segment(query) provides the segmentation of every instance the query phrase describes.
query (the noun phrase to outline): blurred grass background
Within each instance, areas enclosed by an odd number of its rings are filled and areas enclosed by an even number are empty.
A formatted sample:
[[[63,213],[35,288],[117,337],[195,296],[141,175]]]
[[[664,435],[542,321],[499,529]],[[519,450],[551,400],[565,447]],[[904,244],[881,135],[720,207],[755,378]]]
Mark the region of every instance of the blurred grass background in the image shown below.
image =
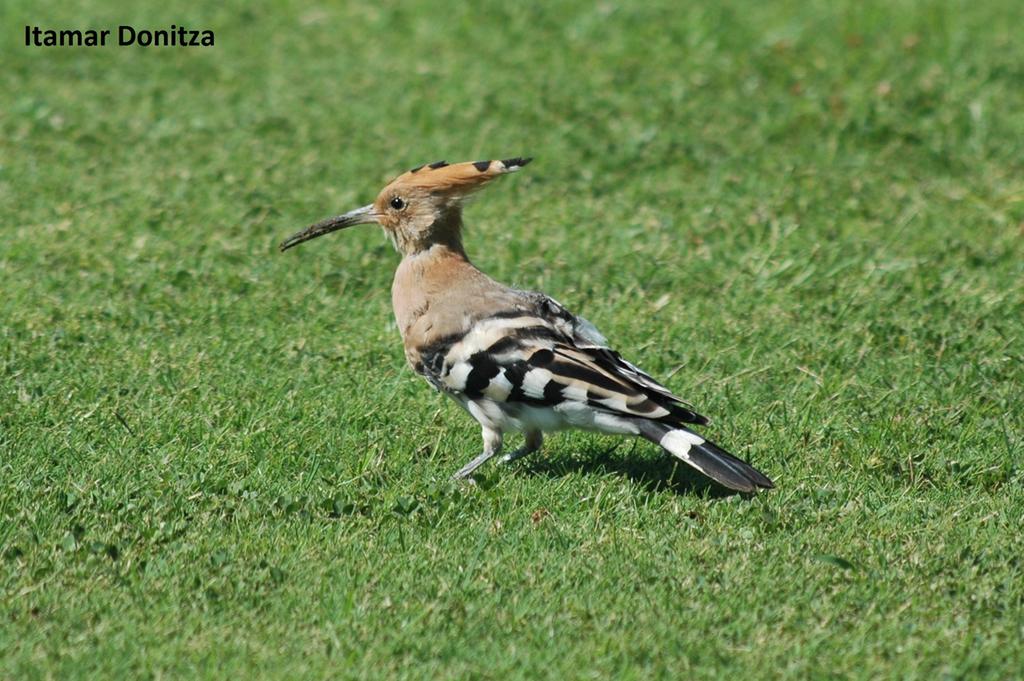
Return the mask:
[[[1024,384],[1024,12],[1018,2],[542,3],[228,3],[206,6],[8,0],[0,14],[0,677],[114,676],[488,678],[720,677],[1005,678],[1019,674],[1024,653],[1022,565]],[[495,278],[547,292],[596,323],[620,350],[714,418],[709,434],[774,477],[778,490],[749,500],[721,494],[645,445],[584,434],[558,435],[534,461],[492,472],[480,489],[453,488],[446,477],[478,450],[476,425],[406,369],[390,310],[389,283],[397,258],[377,229],[353,230],[278,255],[276,242],[312,221],[367,203],[388,178],[415,164],[532,154],[533,165],[485,193],[467,210],[467,250]],[[211,28],[215,48],[26,48],[24,24],[53,28]]]

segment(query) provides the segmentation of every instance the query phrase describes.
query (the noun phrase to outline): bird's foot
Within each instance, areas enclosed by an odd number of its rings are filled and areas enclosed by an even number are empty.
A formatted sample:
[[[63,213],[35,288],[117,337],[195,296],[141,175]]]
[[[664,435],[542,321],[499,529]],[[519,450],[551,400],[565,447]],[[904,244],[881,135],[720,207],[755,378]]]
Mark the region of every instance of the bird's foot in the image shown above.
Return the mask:
[[[527,456],[539,450],[542,444],[543,436],[539,430],[535,432],[530,432],[526,434],[526,440],[523,446],[498,459],[500,463],[507,464]]]
[[[484,452],[473,459],[455,473],[452,477],[453,480],[472,480],[470,476],[472,475],[474,471],[494,456],[494,452]]]
[[[502,437],[501,432],[484,427],[482,432],[484,443],[484,451],[469,462],[453,475],[453,480],[468,480],[474,471],[495,456],[499,454],[502,448]]]
[[[522,447],[499,458],[499,463],[506,464],[510,463],[527,456],[535,451],[537,451],[526,447]]]

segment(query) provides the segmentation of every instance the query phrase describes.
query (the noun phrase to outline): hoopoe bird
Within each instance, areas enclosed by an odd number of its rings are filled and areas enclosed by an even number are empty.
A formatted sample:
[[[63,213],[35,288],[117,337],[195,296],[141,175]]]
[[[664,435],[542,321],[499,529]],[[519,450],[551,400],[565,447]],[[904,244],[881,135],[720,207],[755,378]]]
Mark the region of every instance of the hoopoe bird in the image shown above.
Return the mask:
[[[541,447],[544,432],[573,428],[646,438],[723,486],[746,493],[774,486],[761,472],[690,429],[708,422],[659,382],[612,350],[595,326],[543,293],[513,289],[492,279],[471,263],[462,244],[462,208],[464,199],[498,177],[520,170],[531,158],[514,158],[450,164],[441,161],[413,168],[387,184],[371,204],[315,224],[291,236],[279,246],[282,251],[331,232],[366,223],[379,224],[402,257],[392,282],[392,304],[409,365],[435,388],[463,406],[482,428],[483,451],[454,474],[463,479],[501,452],[505,432],[523,432],[525,445],[501,459],[507,463],[535,452]]]

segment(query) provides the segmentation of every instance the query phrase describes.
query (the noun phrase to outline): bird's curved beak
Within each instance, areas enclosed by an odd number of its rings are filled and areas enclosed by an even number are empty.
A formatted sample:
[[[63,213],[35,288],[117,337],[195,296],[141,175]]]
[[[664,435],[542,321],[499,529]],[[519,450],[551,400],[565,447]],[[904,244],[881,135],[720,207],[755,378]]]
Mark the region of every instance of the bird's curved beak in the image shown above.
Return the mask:
[[[284,251],[298,244],[328,233],[360,224],[377,223],[378,219],[372,204],[351,211],[344,214],[326,219],[310,226],[292,235],[280,244],[280,250]]]

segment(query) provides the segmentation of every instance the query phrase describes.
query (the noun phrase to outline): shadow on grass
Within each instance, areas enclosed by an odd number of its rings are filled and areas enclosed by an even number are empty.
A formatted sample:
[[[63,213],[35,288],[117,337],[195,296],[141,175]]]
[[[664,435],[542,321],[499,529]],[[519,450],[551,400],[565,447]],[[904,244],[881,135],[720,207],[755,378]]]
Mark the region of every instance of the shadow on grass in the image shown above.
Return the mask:
[[[536,454],[520,464],[524,473],[554,479],[577,473],[613,474],[627,477],[636,484],[653,493],[667,491],[680,495],[693,495],[711,498],[724,498],[742,494],[716,484],[686,464],[668,455],[646,455],[636,451],[637,441],[628,447],[623,447],[621,442],[606,450],[590,450],[571,457],[557,455],[550,457]]]

